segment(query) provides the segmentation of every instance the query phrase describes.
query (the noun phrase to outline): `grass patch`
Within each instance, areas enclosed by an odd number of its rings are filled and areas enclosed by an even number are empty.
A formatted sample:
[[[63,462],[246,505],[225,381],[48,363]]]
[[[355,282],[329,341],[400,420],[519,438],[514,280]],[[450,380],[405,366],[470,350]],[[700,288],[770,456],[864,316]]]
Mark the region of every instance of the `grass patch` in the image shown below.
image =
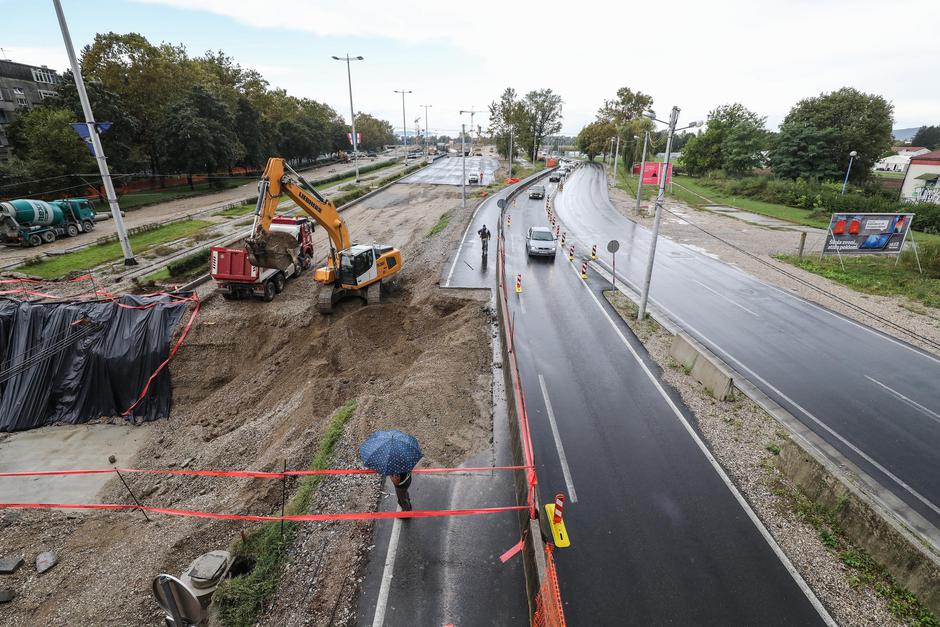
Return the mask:
[[[119,195],[118,201],[122,210],[129,211],[145,206],[217,192],[243,185],[255,179],[255,177],[240,177],[229,180],[225,180],[211,184],[206,182],[195,184],[192,190],[187,185],[175,186],[171,188],[157,189],[135,192]],[[110,210],[107,201],[94,201],[95,210],[106,212]]]
[[[225,581],[214,594],[213,603],[217,605],[222,623],[230,627],[249,627],[255,624],[267,601],[276,590],[286,559],[286,548],[294,542],[300,523],[285,522],[281,534],[281,523],[273,521],[264,524],[242,537],[231,550],[236,560],[246,560],[253,563],[253,568],[245,574]],[[333,451],[356,407],[356,400],[350,400],[333,414],[325,432],[320,440],[318,450],[309,466],[313,471],[328,468],[333,455]],[[304,476],[297,490],[286,506],[284,511],[289,515],[296,515],[308,512],[313,493],[322,479],[322,475]]]
[[[120,242],[116,240],[93,245],[87,248],[42,260],[25,266],[24,272],[43,278],[58,278],[77,270],[87,270],[109,262],[123,258]],[[130,235],[130,244],[135,253],[138,254],[152,247],[177,239],[191,236],[213,224],[203,220],[184,220]]]
[[[810,500],[802,491],[791,489],[778,482],[774,490],[776,494],[784,499],[791,510],[805,522],[815,528],[823,545],[836,554],[849,570],[846,574],[851,585],[854,589],[870,588],[886,600],[888,610],[904,624],[920,627],[940,627],[939,619],[905,587],[896,581],[890,573],[862,549],[848,541],[837,522],[837,515],[844,505],[842,500],[832,511]]]
[[[646,342],[653,335],[657,334],[663,330],[661,326],[647,313],[646,317],[641,321],[637,320],[639,309],[637,304],[618,290],[608,289],[603,292],[604,296],[633,331],[641,342]]]
[[[448,212],[443,214],[442,214],[437,222],[432,228],[429,233],[429,236],[433,236],[441,232],[448,226],[450,218],[450,213]]]
[[[837,257],[827,256],[821,259],[817,257],[804,257],[801,261],[796,255],[781,255],[776,258],[864,293],[888,296],[903,296],[927,306],[940,308],[940,277],[931,275],[925,268],[925,274],[919,274],[912,252],[905,252],[896,267],[894,257],[876,257],[872,256],[858,257],[843,256],[844,270]]]
[[[234,218],[243,216],[254,211],[256,207],[254,204],[245,204],[233,207],[232,207],[212,213],[211,215],[214,216],[229,218]]]

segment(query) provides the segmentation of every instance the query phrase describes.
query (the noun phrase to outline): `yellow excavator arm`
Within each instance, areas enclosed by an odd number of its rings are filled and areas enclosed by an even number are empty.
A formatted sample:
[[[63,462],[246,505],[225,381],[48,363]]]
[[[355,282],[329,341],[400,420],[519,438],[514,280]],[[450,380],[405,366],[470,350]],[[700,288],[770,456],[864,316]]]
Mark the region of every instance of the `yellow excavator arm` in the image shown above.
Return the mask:
[[[351,244],[347,226],[340,216],[334,203],[320,194],[315,188],[289,166],[283,158],[271,157],[267,163],[259,187],[259,193],[251,236],[247,243],[252,263],[259,267],[284,269],[294,261],[296,242],[289,235],[270,231],[272,221],[276,214],[281,195],[285,194],[309,216],[324,228],[331,243],[331,250],[328,260],[328,267],[334,269],[338,267],[337,253],[348,248]]]

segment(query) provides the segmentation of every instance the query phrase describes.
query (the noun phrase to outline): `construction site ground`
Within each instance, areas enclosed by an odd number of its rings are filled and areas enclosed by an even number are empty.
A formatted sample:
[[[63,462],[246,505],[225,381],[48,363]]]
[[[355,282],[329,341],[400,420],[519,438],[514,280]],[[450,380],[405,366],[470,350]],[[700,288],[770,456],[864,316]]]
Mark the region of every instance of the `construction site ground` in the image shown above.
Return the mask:
[[[490,313],[486,297],[470,292],[443,292],[437,285],[442,265],[460,237],[473,208],[460,209],[459,190],[445,186],[396,184],[343,213],[356,241],[389,243],[402,249],[404,264],[396,286],[378,306],[365,307],[360,300],[343,301],[328,318],[315,310],[316,285],[312,271],[290,282],[274,303],[205,298],[192,332],[170,366],[175,403],[171,418],[144,426],[137,453],[105,443],[94,449],[101,459],[71,459],[68,447],[57,449],[56,467],[107,467],[107,455],[113,451],[122,467],[257,470],[304,469],[309,465],[329,417],[348,400],[357,400],[357,407],[335,450],[334,467],[357,466],[357,446],[374,429],[399,428],[416,436],[424,449],[423,466],[456,466],[489,446],[492,436]],[[0,557],[23,556],[28,563],[3,581],[18,594],[14,601],[0,606],[0,622],[7,625],[158,624],[161,616],[149,590],[152,578],[159,573],[179,574],[194,558],[207,551],[227,548],[257,523],[153,515],[148,523],[139,512],[19,511],[0,511]],[[355,597],[373,527],[366,522],[304,523],[272,605],[266,606],[262,624],[318,625],[351,623],[355,617]],[[272,515],[280,512],[280,480],[153,475],[135,475],[127,479],[139,499],[148,505],[205,511]],[[374,475],[325,478],[314,494],[310,512],[350,512],[375,510],[382,492],[382,481]],[[118,480],[110,479],[97,496],[100,502],[131,502]],[[30,563],[40,551],[56,551],[59,565],[39,576]],[[18,467],[48,468],[47,459],[22,448]],[[32,437],[60,438],[60,426],[35,430]],[[431,229],[449,212],[449,225],[432,236]],[[2,447],[27,434],[5,434]],[[317,252],[326,251],[325,242],[317,240]],[[75,493],[71,501],[90,497]],[[82,429],[109,428],[92,424]]]

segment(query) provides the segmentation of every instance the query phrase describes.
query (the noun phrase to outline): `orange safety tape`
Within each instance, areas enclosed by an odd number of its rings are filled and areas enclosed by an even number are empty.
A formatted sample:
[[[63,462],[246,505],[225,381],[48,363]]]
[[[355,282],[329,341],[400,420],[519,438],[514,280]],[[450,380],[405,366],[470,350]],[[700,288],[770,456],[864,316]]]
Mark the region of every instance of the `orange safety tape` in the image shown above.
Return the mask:
[[[108,469],[88,469],[33,471],[0,472],[0,477],[54,476],[65,475],[84,475],[114,473],[131,473],[177,475],[254,478],[282,478],[288,476],[325,475],[379,474],[375,471],[370,469],[330,469],[275,472],[251,471],[197,470],[173,469],[151,469],[112,468]],[[432,474],[505,470],[520,470],[530,468],[526,466],[494,466],[489,467],[428,468],[414,469],[412,473]]]
[[[313,514],[278,516],[226,514],[181,509],[140,506],[133,504],[92,504],[20,503],[0,503],[0,509],[86,509],[109,510],[141,510],[153,513],[162,513],[168,515],[231,520],[270,521],[286,521],[301,522],[335,520],[365,520],[407,518],[423,518],[480,515],[492,514],[527,509],[527,506],[512,506],[447,510],[423,510],[372,512],[362,512],[327,514]]]

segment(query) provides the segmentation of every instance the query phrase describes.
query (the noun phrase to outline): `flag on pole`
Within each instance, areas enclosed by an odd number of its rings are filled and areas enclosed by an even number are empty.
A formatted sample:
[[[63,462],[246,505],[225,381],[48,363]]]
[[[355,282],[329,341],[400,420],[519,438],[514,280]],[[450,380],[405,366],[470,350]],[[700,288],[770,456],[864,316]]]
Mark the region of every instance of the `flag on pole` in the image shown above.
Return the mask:
[[[92,157],[96,156],[91,138],[89,132],[88,123],[72,123],[71,125],[86,145]],[[95,126],[99,135],[106,133],[111,128],[112,124],[111,122],[102,122],[100,123],[96,123]]]
[[[362,136],[361,132],[357,132],[356,135],[356,146],[361,145],[362,141]],[[348,142],[349,140],[351,146],[353,145],[352,136],[351,132],[348,132],[347,134]]]

